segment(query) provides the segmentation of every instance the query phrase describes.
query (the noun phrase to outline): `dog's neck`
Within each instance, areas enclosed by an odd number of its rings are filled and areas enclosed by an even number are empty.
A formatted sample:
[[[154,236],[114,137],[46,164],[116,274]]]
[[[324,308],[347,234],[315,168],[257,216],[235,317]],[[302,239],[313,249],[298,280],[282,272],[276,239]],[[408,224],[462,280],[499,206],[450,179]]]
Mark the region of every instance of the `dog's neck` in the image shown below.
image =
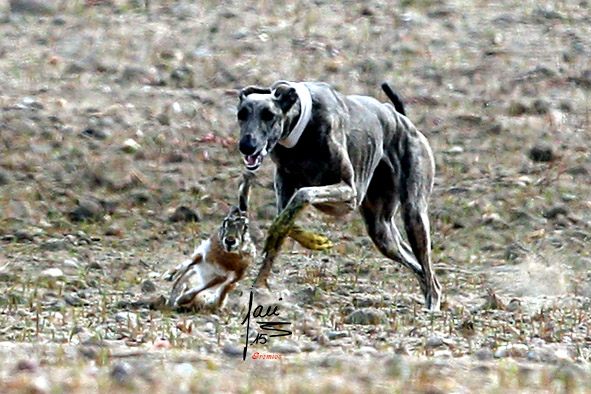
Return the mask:
[[[300,105],[299,112],[299,116],[294,116],[293,120],[286,125],[289,129],[288,133],[283,138],[278,141],[279,144],[287,148],[293,148],[298,142],[312,115],[312,100],[310,92],[306,86],[302,83],[293,82],[289,82],[289,85],[295,89],[298,96],[298,100]],[[297,121],[293,127],[292,126],[293,121]]]

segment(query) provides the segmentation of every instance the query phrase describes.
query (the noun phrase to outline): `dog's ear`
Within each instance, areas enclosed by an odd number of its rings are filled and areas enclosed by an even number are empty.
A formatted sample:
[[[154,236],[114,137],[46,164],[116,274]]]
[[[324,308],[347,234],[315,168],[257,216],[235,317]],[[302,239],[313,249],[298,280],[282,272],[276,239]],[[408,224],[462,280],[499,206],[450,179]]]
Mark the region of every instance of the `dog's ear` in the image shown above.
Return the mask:
[[[256,86],[247,86],[240,91],[239,97],[241,101],[247,96],[254,93],[265,94],[270,94],[272,90],[268,88],[264,88]]]
[[[295,104],[298,98],[295,88],[292,87],[286,84],[279,84],[274,91],[275,100],[284,113],[287,113],[291,107]]]

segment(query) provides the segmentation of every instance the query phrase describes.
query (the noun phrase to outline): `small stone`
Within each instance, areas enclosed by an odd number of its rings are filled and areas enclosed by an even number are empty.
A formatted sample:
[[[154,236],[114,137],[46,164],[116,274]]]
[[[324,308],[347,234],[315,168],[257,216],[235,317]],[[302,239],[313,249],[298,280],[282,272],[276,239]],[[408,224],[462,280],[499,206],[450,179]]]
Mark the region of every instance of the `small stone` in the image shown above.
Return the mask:
[[[67,250],[70,246],[68,241],[64,239],[51,239],[41,244],[40,247],[43,250],[48,251],[52,251]]]
[[[215,332],[215,326],[213,322],[206,322],[203,328],[204,333],[205,332],[211,333]]]
[[[192,209],[185,206],[179,206],[168,219],[172,222],[197,222],[201,220],[198,214]]]
[[[106,131],[105,130],[92,127],[88,127],[83,130],[81,134],[84,136],[94,138],[100,140],[104,140],[110,137],[110,132]]]
[[[167,113],[163,112],[156,116],[156,120],[162,125],[166,126],[170,126],[171,124],[170,116]]]
[[[315,343],[311,342],[306,342],[301,348],[302,351],[305,352],[310,353],[308,352],[313,352],[319,349],[319,345]]]
[[[494,356],[492,351],[491,350],[486,348],[483,348],[478,350],[474,353],[473,357],[480,361],[485,361],[493,359]]]
[[[583,164],[579,165],[575,165],[570,167],[566,169],[566,172],[571,175],[577,176],[578,175],[588,175],[589,171],[587,167]]]
[[[64,300],[68,305],[76,307],[82,306],[84,303],[81,299],[75,296],[71,295],[64,295]]]
[[[144,293],[152,293],[156,291],[156,286],[154,282],[150,280],[147,280],[143,282],[141,286],[141,291]]]
[[[62,26],[66,24],[67,23],[66,19],[60,16],[56,16],[52,21],[52,24],[56,26]]]
[[[285,354],[301,353],[301,350],[298,345],[295,344],[291,342],[283,341],[282,342],[278,342],[274,344],[270,347],[271,352]]]
[[[104,234],[107,236],[114,236],[119,237],[123,236],[123,230],[116,224],[112,224],[114,225],[111,225],[106,229]]]
[[[236,345],[232,344],[227,344],[223,347],[222,351],[226,354],[233,357],[243,356],[244,348],[245,347],[240,347]]]
[[[505,358],[509,357],[514,358],[524,358],[527,354],[528,350],[528,346],[523,344],[515,344],[513,345],[509,345],[501,347],[494,353],[494,358]]]
[[[127,312],[123,311],[124,312],[118,312],[115,316],[115,320],[120,323],[129,324],[132,326],[137,326],[137,323],[138,319],[137,314],[131,312]]]
[[[56,6],[57,2],[46,1],[28,0],[9,0],[10,9],[11,13],[21,13],[35,15],[50,15],[56,12]],[[52,3],[56,3],[53,6]]]
[[[425,347],[431,349],[441,347],[444,345],[444,342],[442,338],[438,336],[432,336],[428,338],[426,342]]]
[[[33,241],[36,234],[33,233],[29,231],[22,229],[18,229],[14,234],[14,238],[19,241]]]
[[[121,150],[127,153],[134,153],[141,149],[141,145],[131,138],[127,138],[124,142],[121,148]]]
[[[195,374],[196,370],[194,366],[189,363],[186,362],[175,365],[173,369],[173,374],[176,375],[180,375],[184,377],[189,377]]]
[[[329,340],[334,340],[347,337],[349,336],[349,333],[346,331],[329,331],[326,335]]]
[[[374,308],[366,308],[362,309],[358,309],[354,311],[345,317],[345,323],[349,324],[372,325],[376,325],[381,323],[385,321],[385,316],[383,312],[378,310]]]
[[[4,170],[3,168],[0,168],[0,186],[2,186],[10,184],[14,182],[14,179],[12,175],[8,170]]]
[[[98,262],[94,261],[88,264],[88,269],[91,270],[102,270],[103,268],[101,264]]]
[[[77,75],[82,73],[87,70],[86,69],[85,65],[78,61],[76,61],[69,64],[66,68],[65,67],[64,74],[69,75]]]
[[[194,77],[194,71],[188,66],[181,66],[174,69],[171,73],[170,78],[172,82],[172,85],[178,88],[188,88],[190,89],[195,87]]]
[[[566,216],[568,213],[567,207],[563,206],[558,206],[550,209],[543,213],[543,216],[547,219],[555,219],[562,215],[562,216]]]
[[[79,203],[79,205],[73,210],[69,212],[68,216],[72,222],[95,221],[101,220],[104,214],[104,210],[102,206],[98,203],[90,200],[86,200]]]
[[[171,347],[171,344],[169,340],[165,338],[159,338],[154,341],[154,347],[160,349],[167,349]]]
[[[33,372],[37,371],[39,367],[37,363],[36,364],[33,360],[27,359],[28,360],[23,359],[18,361],[15,367],[15,370],[19,372]]]
[[[534,101],[532,108],[532,112],[533,112],[540,115],[547,114],[550,110],[550,105],[547,101],[540,99],[538,99]]]
[[[78,263],[75,259],[66,259],[63,261],[63,265],[67,267],[77,269],[80,267]]]
[[[133,368],[129,363],[125,362],[118,362],[114,364],[110,372],[110,377],[120,384],[126,384],[131,380],[132,376],[132,372]]]
[[[538,145],[531,148],[530,153],[529,151],[529,156],[533,161],[538,162],[546,162],[553,161],[555,158],[553,151],[551,147],[547,146]]]
[[[456,155],[460,154],[464,152],[464,149],[460,146],[454,146],[448,150],[447,149],[447,153],[452,155]]]
[[[411,373],[411,369],[409,364],[405,360],[405,358],[399,355],[395,355],[395,356],[387,360],[385,364],[388,375],[399,380],[403,381],[409,378]]]
[[[520,102],[512,102],[509,106],[508,111],[509,115],[514,116],[520,116],[526,114],[529,110],[529,108],[524,103]]]
[[[65,276],[62,270],[58,268],[48,268],[50,269],[43,270],[40,274],[41,278],[53,279],[57,279],[65,277]]]
[[[117,82],[121,84],[125,84],[138,83],[146,85],[161,85],[162,82],[156,72],[152,69],[145,69],[141,67],[137,66],[126,66],[122,72],[121,76],[118,78]]]

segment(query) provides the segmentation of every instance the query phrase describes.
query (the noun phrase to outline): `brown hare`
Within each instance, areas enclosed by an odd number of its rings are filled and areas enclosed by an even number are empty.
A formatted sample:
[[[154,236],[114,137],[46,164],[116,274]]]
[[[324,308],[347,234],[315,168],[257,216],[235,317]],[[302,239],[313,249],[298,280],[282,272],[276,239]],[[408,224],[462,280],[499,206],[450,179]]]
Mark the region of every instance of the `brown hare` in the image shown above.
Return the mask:
[[[248,267],[254,259],[256,254],[256,249],[249,235],[249,220],[247,214],[250,187],[254,177],[253,173],[247,171],[244,175],[240,188],[239,205],[232,207],[219,228],[209,239],[205,240],[197,247],[189,260],[184,261],[167,274],[167,279],[174,282],[168,304],[170,308],[203,306],[211,308],[221,308],[228,294],[239,280],[243,278]]]

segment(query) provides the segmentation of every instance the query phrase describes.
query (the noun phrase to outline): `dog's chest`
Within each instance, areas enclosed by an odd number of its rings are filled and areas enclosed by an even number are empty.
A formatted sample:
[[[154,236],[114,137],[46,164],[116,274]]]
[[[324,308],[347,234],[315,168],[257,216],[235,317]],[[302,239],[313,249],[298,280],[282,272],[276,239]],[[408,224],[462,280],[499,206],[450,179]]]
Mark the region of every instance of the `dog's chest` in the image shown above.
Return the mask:
[[[304,150],[299,146],[293,149],[277,149],[271,157],[277,166],[278,172],[282,177],[287,177],[292,182],[300,186],[317,186],[338,183],[341,179],[341,168],[340,163],[336,163],[330,159],[331,155],[328,149],[317,146],[313,147],[308,145]]]

